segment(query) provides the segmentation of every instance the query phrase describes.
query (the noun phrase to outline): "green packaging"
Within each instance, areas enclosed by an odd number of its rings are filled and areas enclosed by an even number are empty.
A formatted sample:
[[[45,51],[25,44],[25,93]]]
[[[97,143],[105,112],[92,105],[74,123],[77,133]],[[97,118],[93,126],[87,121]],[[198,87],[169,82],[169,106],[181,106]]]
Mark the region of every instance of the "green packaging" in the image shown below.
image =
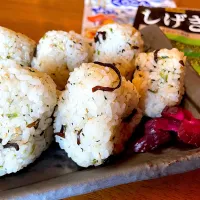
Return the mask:
[[[138,9],[135,20],[134,25],[138,30],[148,25],[157,24],[160,28],[171,41],[173,46],[184,52],[195,71],[200,75],[200,11],[196,10],[189,10],[181,8],[152,8],[141,6]]]

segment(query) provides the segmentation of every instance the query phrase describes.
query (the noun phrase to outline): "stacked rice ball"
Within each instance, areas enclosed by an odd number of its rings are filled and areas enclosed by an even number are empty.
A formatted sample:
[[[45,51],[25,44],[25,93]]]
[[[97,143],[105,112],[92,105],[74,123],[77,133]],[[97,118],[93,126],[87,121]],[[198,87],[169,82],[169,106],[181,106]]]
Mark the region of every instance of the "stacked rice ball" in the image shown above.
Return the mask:
[[[61,95],[58,102],[58,108],[55,115],[54,131],[56,135],[56,140],[67,153],[78,165],[85,167],[102,164],[104,160],[113,154],[119,153],[124,149],[124,145],[131,136],[135,128],[142,118],[142,113],[138,107],[139,99],[139,95],[135,87],[130,81],[133,75],[135,58],[142,51],[143,43],[140,33],[132,27],[127,25],[109,24],[100,28],[96,34],[93,45],[93,63],[85,63],[71,72],[66,89]]]
[[[0,136],[1,140],[0,147],[0,175],[3,175],[7,173],[15,172],[26,166],[37,158],[49,145],[52,139],[52,135],[51,130],[48,129],[52,122],[52,115],[56,102],[56,86],[52,79],[47,75],[37,71],[35,71],[30,68],[21,68],[21,66],[10,60],[0,61],[0,89],[1,93],[0,110]]]
[[[22,66],[30,66],[32,60],[36,45],[35,41],[20,33],[17,33],[9,29],[2,27],[0,27],[0,59],[6,59],[13,60],[17,63]]]
[[[56,140],[62,149],[66,151],[69,157],[79,165],[85,167],[102,164],[110,155],[120,153],[129,139],[144,114],[152,117],[159,116],[163,108],[167,105],[174,105],[179,103],[184,91],[183,86],[185,57],[176,49],[169,50],[165,49],[149,53],[143,53],[143,43],[140,33],[134,28],[128,25],[108,24],[99,29],[91,45],[81,36],[73,32],[55,31],[49,31],[41,38],[37,47],[34,41],[23,35],[0,26],[0,89],[1,93],[0,110],[1,121],[0,126],[0,176],[9,173],[16,172],[35,160],[48,146],[53,138],[52,133],[52,126],[53,114],[55,119],[53,126]]]
[[[44,72],[50,75],[57,85],[58,90],[64,90],[70,72],[74,70],[74,68],[78,67],[84,62],[89,62],[90,58],[90,46],[88,42],[86,42],[84,38],[80,35],[72,31],[68,32],[60,31],[49,31],[41,38],[37,47],[36,54],[32,61],[31,66],[36,69],[40,71]]]
[[[134,74],[133,82],[141,96],[140,102],[140,106],[143,110],[144,114],[150,117],[160,117],[163,109],[167,106],[174,106],[179,104],[181,100],[184,93],[184,85],[185,67],[185,63],[186,59],[183,52],[181,52],[174,48],[170,50],[166,49],[157,50],[153,52],[147,53],[140,53],[136,59],[136,70]]]
[[[57,102],[56,90],[56,86],[52,79],[47,75],[31,68],[25,66],[30,66],[33,55],[35,50],[36,44],[34,41],[23,35],[2,27],[0,27],[0,96],[1,94],[0,103],[0,116],[1,120],[0,125],[0,176],[10,173],[18,171],[32,162],[48,147],[52,140],[52,128],[50,127],[52,123],[52,114]]]
[[[65,150],[72,159],[79,165],[85,167],[92,165],[99,165],[113,153],[122,151],[125,143],[130,138],[135,127],[140,121],[142,114],[137,108],[139,101],[139,96],[133,84],[118,73],[112,68],[113,64],[97,63],[90,63],[86,64],[82,64],[80,68],[76,68],[70,75],[66,89],[60,97],[58,104],[58,108],[55,114],[56,120],[55,118],[54,128],[56,133],[56,141],[59,142],[61,148]]]
[[[121,75],[122,75],[128,79],[131,80],[135,67],[135,59],[139,53],[143,51],[143,40],[142,40],[140,32],[138,31],[133,27],[129,25],[112,24],[108,24],[104,26],[103,26],[98,30],[94,39],[94,49],[93,60],[102,62],[115,63],[115,64],[120,71]]]

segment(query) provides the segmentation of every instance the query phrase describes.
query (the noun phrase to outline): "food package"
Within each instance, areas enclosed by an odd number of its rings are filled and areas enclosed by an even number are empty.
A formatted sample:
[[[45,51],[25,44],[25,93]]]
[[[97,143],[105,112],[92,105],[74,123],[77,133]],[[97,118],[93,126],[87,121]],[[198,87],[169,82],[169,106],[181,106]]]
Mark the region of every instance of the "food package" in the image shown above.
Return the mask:
[[[85,0],[84,3],[84,12],[83,16],[82,33],[86,38],[91,39],[93,38],[95,34],[97,29],[101,26],[106,24],[115,22],[125,24],[130,24],[132,25],[134,21],[138,6],[142,6],[140,5],[151,7],[176,7],[176,5],[173,0]]]
[[[173,46],[177,48],[181,51],[183,51],[188,60],[197,73],[200,75],[200,10],[191,10],[180,8],[151,8],[142,6],[138,8],[138,11],[134,23],[134,28],[141,29],[148,25],[157,24],[160,28],[171,41]]]

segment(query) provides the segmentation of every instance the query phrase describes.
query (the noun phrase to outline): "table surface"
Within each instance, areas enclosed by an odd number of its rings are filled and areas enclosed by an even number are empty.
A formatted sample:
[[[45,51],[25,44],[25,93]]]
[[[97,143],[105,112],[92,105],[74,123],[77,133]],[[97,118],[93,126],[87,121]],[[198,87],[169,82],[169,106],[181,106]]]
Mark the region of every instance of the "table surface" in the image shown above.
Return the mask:
[[[80,33],[82,20],[83,2],[82,0],[7,0],[5,1],[1,1],[0,12],[0,25],[26,34],[37,41],[46,31],[54,29],[67,30],[65,31],[73,30]],[[133,183],[128,184],[106,189],[88,194],[66,199],[67,200],[110,200],[108,199],[117,200],[128,200],[132,199],[143,200],[184,200],[188,199],[193,200],[200,200],[200,169],[183,174],[170,176],[158,179]],[[177,0],[177,5],[181,7],[200,8],[200,0]]]

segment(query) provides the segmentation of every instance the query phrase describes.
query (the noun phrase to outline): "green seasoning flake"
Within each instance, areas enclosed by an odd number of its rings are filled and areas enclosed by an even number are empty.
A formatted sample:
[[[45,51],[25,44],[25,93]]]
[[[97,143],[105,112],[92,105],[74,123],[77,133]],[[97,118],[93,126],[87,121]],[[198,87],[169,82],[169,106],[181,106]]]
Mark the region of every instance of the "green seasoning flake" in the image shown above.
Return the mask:
[[[150,89],[148,89],[148,91],[153,93],[157,93],[157,91],[154,91]]]
[[[47,37],[46,34],[41,38],[44,39]]]
[[[10,105],[13,103],[14,99],[10,100],[12,101],[8,101]]]
[[[160,73],[161,78],[166,82],[167,82],[168,78],[168,74],[165,74],[162,70]]]
[[[113,32],[113,30],[114,29],[110,28],[110,31]]]
[[[34,144],[33,143],[32,148],[30,154],[31,155],[32,155],[35,149],[36,145]]]
[[[167,56],[162,56],[159,58],[163,59],[170,58]]]
[[[100,51],[98,49],[98,55],[100,55]]]
[[[61,51],[64,51],[64,45],[62,43],[58,43],[57,46]]]
[[[97,163],[98,161],[95,159],[93,159],[93,163],[92,161],[93,165]]]
[[[18,115],[17,113],[13,113],[11,114],[7,114],[7,117],[10,119],[16,118]]]

